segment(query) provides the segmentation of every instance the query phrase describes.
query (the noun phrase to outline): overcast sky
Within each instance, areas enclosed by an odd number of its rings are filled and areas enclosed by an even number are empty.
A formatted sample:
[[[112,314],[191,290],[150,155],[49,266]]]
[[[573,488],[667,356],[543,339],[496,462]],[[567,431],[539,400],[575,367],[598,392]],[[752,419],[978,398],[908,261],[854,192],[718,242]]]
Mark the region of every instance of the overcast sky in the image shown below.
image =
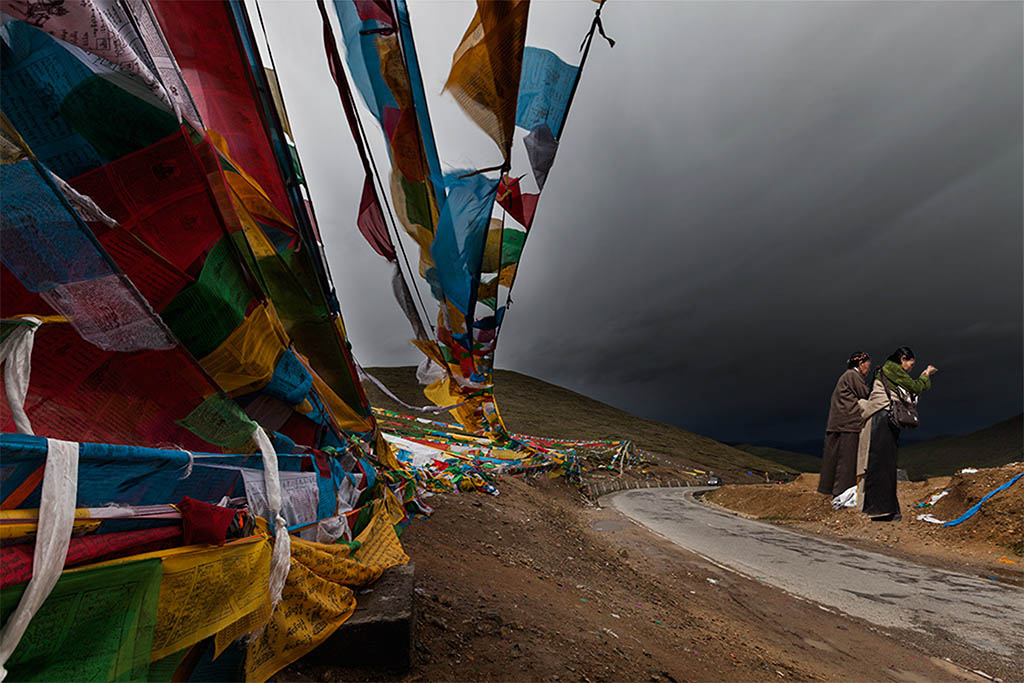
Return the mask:
[[[729,441],[802,441],[822,435],[831,390],[851,351],[864,349],[878,361],[902,343],[914,348],[921,369],[930,362],[941,369],[921,403],[922,436],[978,429],[1022,411],[1023,222],[1022,213],[1022,3],[887,2],[699,3],[610,0],[602,15],[615,49],[596,41],[538,210],[498,347],[497,364],[568,387],[634,413]],[[355,354],[364,366],[415,364],[421,356],[407,343],[409,328],[390,294],[388,264],[373,253],[354,228],[362,173],[323,54],[315,3],[296,0],[260,0],[273,54]],[[475,8],[469,1],[408,0],[443,165],[454,168],[497,164],[496,148],[441,91],[452,54]],[[552,49],[572,64],[595,7],[585,0],[534,1],[527,44]],[[367,115],[379,162],[387,164],[381,136]]]

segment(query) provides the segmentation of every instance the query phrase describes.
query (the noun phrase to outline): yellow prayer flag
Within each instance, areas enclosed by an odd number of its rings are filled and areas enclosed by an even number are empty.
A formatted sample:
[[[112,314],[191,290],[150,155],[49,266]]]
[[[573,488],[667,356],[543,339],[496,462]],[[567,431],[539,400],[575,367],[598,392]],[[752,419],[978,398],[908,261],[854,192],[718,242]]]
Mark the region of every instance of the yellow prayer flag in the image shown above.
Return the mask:
[[[253,391],[261,388],[269,382],[273,374],[277,360],[287,347],[287,339],[275,314],[267,303],[255,308],[244,320],[215,350],[200,360],[200,364],[222,390],[231,395]]]
[[[468,116],[494,140],[504,155],[509,152],[515,125],[516,109],[529,5],[529,0],[477,0],[477,11],[453,56],[452,68],[445,86]]]
[[[151,662],[190,646],[210,636],[265,605],[268,594],[271,546],[266,537],[253,537],[218,547],[191,546],[191,552],[170,555],[163,558],[163,572]]]
[[[292,561],[281,601],[263,632],[248,646],[246,658],[246,680],[262,682],[324,642],[355,611],[356,601],[350,586],[364,586],[378,579],[386,568],[408,562],[408,557],[402,549],[391,521],[393,514],[384,500],[376,500],[371,522],[357,538],[362,544],[353,557],[349,546],[341,544],[319,544],[292,537]]]

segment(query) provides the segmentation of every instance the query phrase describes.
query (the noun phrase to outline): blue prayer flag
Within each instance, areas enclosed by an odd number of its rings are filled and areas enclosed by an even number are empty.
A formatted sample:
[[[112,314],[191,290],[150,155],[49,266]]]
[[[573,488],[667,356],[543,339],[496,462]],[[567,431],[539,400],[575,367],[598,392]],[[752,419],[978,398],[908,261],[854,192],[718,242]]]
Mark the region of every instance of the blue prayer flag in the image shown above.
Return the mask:
[[[527,130],[532,130],[542,123],[546,123],[557,139],[560,135],[572,89],[578,75],[578,67],[567,64],[551,51],[532,47],[525,47],[516,114],[516,125]]]
[[[481,263],[490,221],[491,211],[500,181],[481,174],[460,178],[455,173],[446,177],[446,184],[449,189],[447,199],[439,219],[431,251],[436,267],[434,277],[445,298],[453,304],[463,313],[470,317],[479,283]]]

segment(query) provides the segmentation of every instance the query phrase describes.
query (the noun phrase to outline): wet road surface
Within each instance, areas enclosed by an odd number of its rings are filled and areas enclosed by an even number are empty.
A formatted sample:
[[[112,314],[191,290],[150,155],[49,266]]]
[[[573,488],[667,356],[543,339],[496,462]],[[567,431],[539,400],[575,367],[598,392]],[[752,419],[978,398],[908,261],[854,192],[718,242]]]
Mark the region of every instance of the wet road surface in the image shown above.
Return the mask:
[[[899,628],[951,636],[963,644],[1020,662],[1024,656],[1024,591],[1007,584],[925,566],[795,532],[714,509],[695,500],[694,495],[710,488],[666,488],[622,491],[605,497],[602,502],[609,502],[622,513],[669,540],[720,565],[819,604],[887,628]]]

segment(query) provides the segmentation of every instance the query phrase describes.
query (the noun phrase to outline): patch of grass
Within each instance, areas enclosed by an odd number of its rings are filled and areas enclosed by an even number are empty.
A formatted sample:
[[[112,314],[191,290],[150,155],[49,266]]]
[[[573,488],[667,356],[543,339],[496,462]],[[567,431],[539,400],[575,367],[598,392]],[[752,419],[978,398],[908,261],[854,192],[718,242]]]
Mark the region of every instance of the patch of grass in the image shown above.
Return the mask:
[[[495,377],[497,403],[506,426],[512,431],[526,434],[571,439],[611,440],[629,439],[642,449],[700,469],[711,471],[732,483],[762,480],[764,475],[746,475],[747,471],[795,474],[796,470],[677,427],[638,417],[573,391],[514,371],[498,370]],[[428,404],[415,377],[415,367],[380,367],[367,369],[404,401],[413,405]],[[364,386],[372,405],[400,412],[408,412],[367,382]],[[440,420],[449,420],[449,416],[441,416]]]
[[[764,446],[741,444],[735,447],[764,459],[769,460],[801,472],[810,472],[815,473],[821,470],[822,459],[807,454]]]
[[[950,475],[965,467],[983,468],[998,467],[1024,458],[1024,415],[1017,416],[983,429],[964,435],[939,437],[904,447],[899,448],[899,462],[913,481],[931,477]]]

